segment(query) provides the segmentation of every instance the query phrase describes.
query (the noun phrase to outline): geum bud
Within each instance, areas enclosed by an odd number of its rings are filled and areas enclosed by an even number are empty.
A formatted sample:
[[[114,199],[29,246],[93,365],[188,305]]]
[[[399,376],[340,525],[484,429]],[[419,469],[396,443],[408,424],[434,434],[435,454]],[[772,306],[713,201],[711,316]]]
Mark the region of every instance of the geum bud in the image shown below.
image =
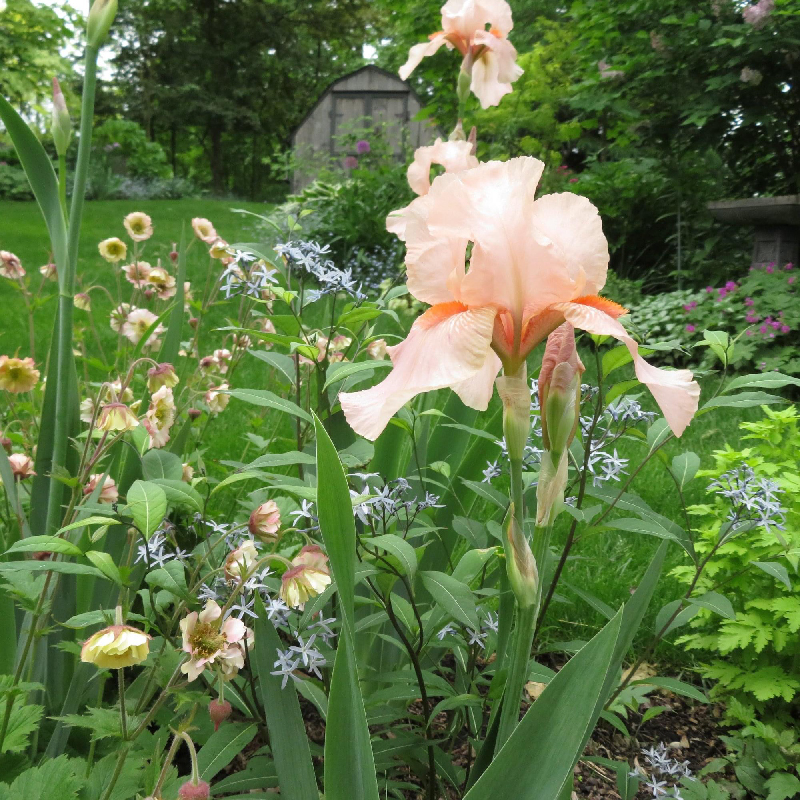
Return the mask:
[[[544,526],[551,525],[563,505],[563,493],[567,481],[568,451],[577,429],[580,411],[581,376],[585,369],[577,353],[575,345],[574,328],[568,323],[564,323],[553,331],[548,338],[538,383],[542,425],[542,433],[545,450],[542,456],[540,474],[537,489],[537,525]]]

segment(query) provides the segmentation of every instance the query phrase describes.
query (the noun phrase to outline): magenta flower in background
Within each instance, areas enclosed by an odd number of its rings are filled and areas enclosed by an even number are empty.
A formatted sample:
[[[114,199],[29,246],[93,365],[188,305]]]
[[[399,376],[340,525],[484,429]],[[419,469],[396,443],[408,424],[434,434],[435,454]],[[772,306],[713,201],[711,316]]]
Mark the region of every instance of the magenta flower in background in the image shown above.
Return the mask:
[[[691,333],[695,332],[696,328],[695,325],[691,324],[687,324],[685,328],[686,332]]]
[[[770,324],[773,329],[777,330],[781,327],[781,323],[777,321],[772,321]]]
[[[791,276],[787,279],[787,283],[790,285],[793,284],[795,280],[795,276]]]
[[[766,324],[762,324],[759,329],[759,330],[762,334],[766,334],[768,329],[768,325]]]
[[[746,331],[746,335],[749,337],[753,335],[753,334],[752,330],[748,329]]]
[[[752,313],[748,313],[746,317],[746,322],[751,324],[759,321],[760,318],[759,315]]]
[[[708,293],[712,293],[714,291],[714,287],[710,286],[707,286],[705,291]]]
[[[774,269],[774,265],[771,264],[767,266],[766,269],[767,274],[773,274],[775,270]]]
[[[793,269],[793,264],[794,263],[790,262],[786,264],[784,268],[787,271],[789,271]]]
[[[359,140],[356,144],[356,152],[360,155],[365,154],[370,152],[371,148],[369,142],[365,140]]]
[[[690,312],[697,307],[698,304],[697,301],[692,301],[689,303],[684,305],[683,307],[686,312]]]
[[[579,179],[576,177],[572,177],[574,178],[570,178],[569,182],[571,183],[575,183],[578,182]]]
[[[749,307],[754,305],[754,301],[751,297],[747,297],[744,301],[744,305]]]
[[[354,156],[348,156],[344,158],[343,164],[344,168],[349,170],[358,168],[358,159]]]
[[[728,292],[728,290],[724,287],[722,287],[717,290],[719,296],[718,297],[718,301],[719,301],[723,299],[727,296]]]
[[[728,281],[725,285],[725,289],[730,292],[731,292],[738,288],[738,285],[733,281]]]

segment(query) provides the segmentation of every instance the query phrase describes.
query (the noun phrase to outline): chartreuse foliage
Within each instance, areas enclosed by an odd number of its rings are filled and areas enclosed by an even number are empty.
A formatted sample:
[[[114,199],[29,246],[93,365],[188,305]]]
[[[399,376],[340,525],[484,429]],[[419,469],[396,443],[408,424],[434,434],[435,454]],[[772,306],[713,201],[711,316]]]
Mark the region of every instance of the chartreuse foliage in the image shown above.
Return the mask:
[[[800,755],[796,723],[800,707],[800,569],[800,477],[797,454],[800,447],[800,417],[795,406],[780,410],[765,409],[760,421],[740,423],[748,446],[739,452],[730,448],[714,452],[714,466],[697,474],[711,484],[709,502],[692,506],[689,510],[698,528],[697,551],[708,559],[706,570],[693,591],[699,596],[724,591],[724,613],[715,613],[706,605],[697,607],[686,631],[676,640],[680,645],[696,652],[705,662],[701,672],[715,683],[712,694],[725,702],[727,720],[742,731],[728,743],[732,752],[739,753],[735,772],[748,791],[773,798],[792,797],[800,788],[796,770]],[[721,530],[726,530],[732,514],[741,517],[743,532],[725,534],[725,543],[717,547]],[[692,578],[682,566],[674,572],[685,583]],[[787,792],[780,795],[778,787],[786,787]]]

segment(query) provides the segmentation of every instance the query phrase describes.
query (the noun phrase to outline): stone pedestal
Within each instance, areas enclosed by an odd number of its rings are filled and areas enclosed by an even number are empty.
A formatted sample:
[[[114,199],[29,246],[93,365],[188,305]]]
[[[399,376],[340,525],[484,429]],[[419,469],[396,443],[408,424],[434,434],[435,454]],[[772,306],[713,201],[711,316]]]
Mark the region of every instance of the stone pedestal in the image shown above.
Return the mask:
[[[780,267],[789,262],[797,264],[800,259],[800,195],[788,195],[790,196],[754,198],[713,202],[707,205],[715,219],[725,223],[754,227],[754,242],[751,266],[761,266],[773,263]]]

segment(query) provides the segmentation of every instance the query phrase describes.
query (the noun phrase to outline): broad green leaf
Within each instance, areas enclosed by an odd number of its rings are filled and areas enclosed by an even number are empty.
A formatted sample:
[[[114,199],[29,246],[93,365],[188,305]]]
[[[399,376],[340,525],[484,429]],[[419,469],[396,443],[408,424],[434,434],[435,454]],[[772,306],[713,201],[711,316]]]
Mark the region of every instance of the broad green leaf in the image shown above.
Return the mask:
[[[102,551],[90,550],[85,553],[85,557],[95,565],[105,576],[119,585],[123,584],[119,569],[114,562],[110,554]]]
[[[250,470],[287,466],[299,464],[315,464],[316,460],[314,456],[310,454],[298,451],[291,451],[284,453],[269,453],[259,457],[252,462],[246,465],[245,469]]]
[[[562,579],[560,583],[571,591],[578,595],[583,600],[607,619],[612,619],[615,615],[616,611],[601,600],[590,593],[584,590],[579,587],[567,582]]]
[[[700,466],[700,458],[696,453],[688,451],[674,457],[672,461],[671,471],[682,490],[695,476]]]
[[[326,381],[323,387],[324,390],[336,383],[344,380],[352,375],[367,371],[372,371],[391,368],[391,362],[384,360],[372,360],[360,362],[341,362],[332,364],[328,367],[326,375]]]
[[[293,387],[296,382],[296,370],[295,363],[292,358],[286,355],[269,351],[264,351],[248,350],[249,354],[268,364],[278,370],[288,381]]]
[[[694,346],[708,346],[719,358],[723,365],[727,365],[732,357],[735,349],[728,333],[723,331],[704,330],[703,335],[704,341]]]
[[[425,587],[435,602],[439,605],[452,617],[475,630],[479,629],[480,625],[472,592],[466,584],[444,573],[436,571],[427,571],[419,573]]]
[[[81,613],[70,618],[61,624],[66,627],[78,630],[95,625],[101,625],[105,626],[114,624],[114,609],[107,610],[98,610]],[[128,612],[126,616],[128,621],[147,622],[147,618],[139,614]]]
[[[204,504],[204,500],[197,490],[181,479],[168,479],[154,478],[149,482],[156,486],[160,487],[166,495],[167,502],[172,505],[177,505],[202,514]]]
[[[700,409],[699,413],[705,412],[714,408],[723,407],[743,408],[787,402],[785,399],[779,396],[759,391],[753,391],[751,392],[742,392],[732,395],[719,395],[708,400]]]
[[[151,449],[142,457],[142,472],[144,480],[164,479],[181,481],[183,472],[182,460],[174,453],[161,449]]]
[[[78,556],[82,555],[81,549],[71,542],[67,540],[54,536],[42,535],[44,536],[31,536],[25,539],[20,540],[15,543],[6,551],[7,553],[20,552],[53,552],[73,556]]]
[[[647,441],[649,448],[649,452],[651,453],[662,445],[672,434],[671,430],[666,420],[663,417],[656,420],[647,430]]]
[[[317,474],[325,478],[319,481],[317,505],[321,533],[330,561],[333,579],[337,582],[342,620],[341,638],[336,653],[329,695],[329,719],[336,719],[337,736],[326,735],[324,760],[326,800],[378,800],[379,796],[369,730],[359,683],[354,644],[354,615],[356,540],[351,498],[346,478],[336,450],[322,423],[314,418],[317,447]]]
[[[128,509],[135,523],[145,537],[149,539],[162,523],[167,511],[167,499],[166,494],[162,488],[151,482],[138,480],[131,485],[126,497]]]
[[[750,565],[754,566],[771,575],[781,582],[791,591],[792,587],[789,575],[785,566],[777,562],[766,562],[752,561]]]
[[[212,495],[221,489],[235,483],[256,478],[263,478],[262,473],[251,471],[245,471],[243,472],[235,473],[228,476],[214,487],[211,492]]]
[[[622,345],[611,349],[604,354],[602,360],[602,372],[604,379],[613,371],[624,365],[632,362],[632,357],[626,346]]]
[[[183,564],[178,559],[167,562],[161,567],[145,574],[145,580],[148,584],[161,588],[182,599],[187,599],[189,596]]]
[[[690,537],[685,531],[674,523],[667,525],[671,521],[646,518],[625,518],[610,520],[605,527],[654,536],[664,539],[668,539],[677,543],[694,559],[694,548]]]
[[[258,618],[254,621],[255,649],[251,655],[253,666],[258,678],[258,686],[270,736],[271,747],[281,789],[281,796],[288,800],[305,800],[316,796],[317,786],[305,727],[294,681],[290,679],[285,688],[281,688],[283,679],[279,676],[271,674],[278,653],[284,646],[272,623],[267,619],[261,598],[256,596]]]
[[[403,566],[404,572],[412,582],[417,568],[417,558],[416,553],[412,545],[401,537],[394,534],[385,534],[367,540],[367,544],[371,547],[375,545],[385,550],[395,556]]]
[[[613,662],[623,616],[621,611],[557,673],[522,719],[504,746],[467,794],[464,800],[496,800],[500,798],[514,798],[518,800],[558,800],[572,773],[573,767],[602,710],[602,696]]]
[[[428,727],[440,712],[469,707],[477,708],[481,706],[484,702],[482,697],[472,694],[461,694],[454,696],[445,698],[438,703],[432,710],[428,722]]]
[[[782,388],[788,385],[800,386],[800,379],[775,372],[768,372],[739,376],[735,378],[723,388],[723,393],[727,393],[733,391],[744,388],[748,388],[771,389]]]
[[[709,701],[705,693],[694,686],[673,678],[663,677],[653,677],[640,680],[632,681],[630,685],[650,685],[670,691],[676,694],[682,695],[696,700],[699,702],[708,703]]]
[[[461,482],[479,496],[492,503],[499,508],[505,511],[508,505],[508,498],[490,485],[485,483],[461,478]]]
[[[254,723],[225,722],[217,731],[213,733],[196,755],[201,780],[209,781],[232,761],[254,738],[258,729]]]
[[[271,408],[300,418],[311,423],[312,418],[306,411],[294,403],[267,390],[245,389],[232,389],[227,392],[230,396],[254,405]]]
[[[107,578],[104,574],[95,567],[72,562],[60,561],[27,561],[0,562],[0,572],[44,572],[51,571],[64,574],[87,575],[91,575],[96,577]]]
[[[736,620],[736,613],[730,600],[722,594],[713,591],[709,591],[700,597],[691,597],[687,599],[688,603],[710,610],[726,619],[732,620]]]
[[[114,524],[119,524],[118,520],[112,517],[107,517],[94,515],[94,516],[85,517],[59,529],[58,533],[60,534],[68,531],[85,527],[107,526]]]
[[[661,608],[656,617],[654,629],[657,634],[661,632],[665,635],[686,623],[696,615],[699,611],[699,606],[693,605],[689,605],[680,611],[664,631],[664,628],[670,618],[681,605],[683,601],[678,599],[666,604]]]

